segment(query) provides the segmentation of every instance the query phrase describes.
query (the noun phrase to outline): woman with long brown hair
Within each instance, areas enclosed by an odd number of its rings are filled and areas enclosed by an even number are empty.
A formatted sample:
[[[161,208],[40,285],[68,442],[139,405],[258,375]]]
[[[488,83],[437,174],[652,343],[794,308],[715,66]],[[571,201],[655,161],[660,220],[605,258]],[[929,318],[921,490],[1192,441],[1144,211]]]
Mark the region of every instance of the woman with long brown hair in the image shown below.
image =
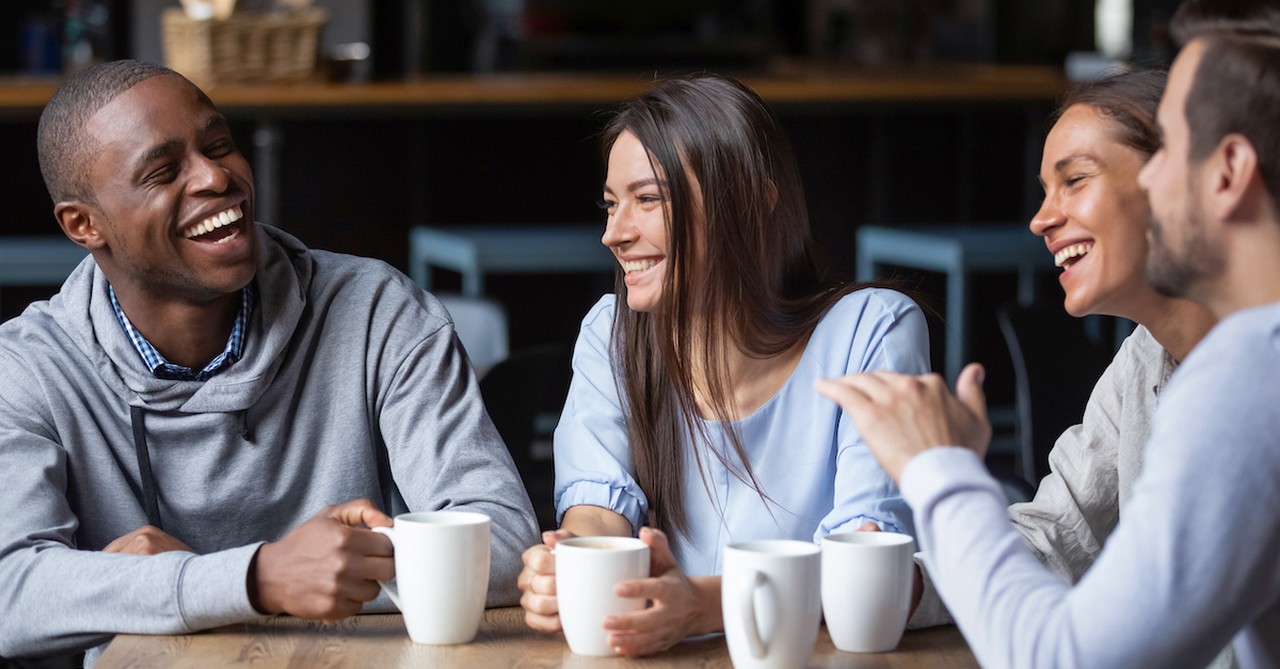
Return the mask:
[[[550,546],[567,535],[638,535],[651,546],[651,578],[619,584],[618,594],[652,601],[645,611],[606,619],[611,645],[626,656],[657,652],[690,635],[721,630],[719,574],[723,547],[730,542],[764,538],[815,540],[831,532],[870,528],[912,532],[910,516],[896,489],[874,462],[848,417],[813,391],[815,379],[874,369],[923,374],[929,370],[927,331],[922,312],[909,298],[895,291],[823,282],[813,260],[808,218],[795,160],[782,132],[759,96],[735,80],[706,75],[658,82],[622,108],[603,133],[608,170],[602,203],[608,217],[602,241],[619,259],[617,295],[606,295],[585,317],[574,354],[574,379],[555,438],[556,502],[562,527],[527,552],[520,580],[528,624],[544,631],[559,629]]]

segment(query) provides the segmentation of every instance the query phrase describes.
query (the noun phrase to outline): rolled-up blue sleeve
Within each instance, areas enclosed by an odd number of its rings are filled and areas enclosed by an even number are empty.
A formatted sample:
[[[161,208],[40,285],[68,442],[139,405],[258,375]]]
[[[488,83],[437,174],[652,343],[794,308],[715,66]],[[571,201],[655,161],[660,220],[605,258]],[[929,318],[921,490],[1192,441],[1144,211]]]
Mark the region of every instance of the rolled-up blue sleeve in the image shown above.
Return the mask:
[[[558,523],[569,508],[580,505],[600,506],[620,514],[630,522],[634,532],[643,525],[648,513],[648,503],[634,476],[627,432],[609,351],[615,304],[614,295],[606,295],[595,305],[584,319],[573,353],[573,376],[563,412],[554,434],[554,456],[556,476],[555,495]]]
[[[857,530],[866,520],[875,521],[884,530],[916,534],[910,509],[889,476],[880,468],[851,418],[841,410],[837,432],[836,476],[832,511],[819,523],[814,540],[831,533]],[[928,331],[924,315],[913,301],[900,293],[883,289],[867,289],[867,298],[859,304],[861,310],[855,314],[845,368],[831,368],[829,376],[875,371],[890,371],[908,374],[924,374],[930,371]]]

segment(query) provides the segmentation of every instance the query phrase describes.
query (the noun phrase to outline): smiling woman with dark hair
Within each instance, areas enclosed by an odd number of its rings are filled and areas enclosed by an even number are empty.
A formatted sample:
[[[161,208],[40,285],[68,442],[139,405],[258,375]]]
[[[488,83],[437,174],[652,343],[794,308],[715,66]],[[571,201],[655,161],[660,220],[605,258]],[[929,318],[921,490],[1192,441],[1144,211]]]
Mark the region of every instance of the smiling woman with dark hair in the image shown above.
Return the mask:
[[[703,76],[659,82],[623,108],[603,133],[608,172],[601,203],[608,215],[602,241],[619,259],[617,295],[606,295],[585,317],[574,354],[574,379],[555,438],[556,502],[562,529],[526,553],[520,583],[530,625],[545,630],[559,629],[549,546],[567,535],[638,535],[652,547],[652,578],[620,585],[626,596],[652,599],[652,608],[607,620],[612,645],[625,655],[639,655],[667,648],[688,635],[721,630],[719,576],[724,545],[762,537],[814,541],[829,533],[874,527],[911,533],[911,519],[895,488],[872,460],[847,417],[814,393],[814,379],[857,370],[929,371],[926,319],[912,300],[896,291],[825,282],[815,267],[806,208],[794,158],[773,116],[754,92],[731,79]]]

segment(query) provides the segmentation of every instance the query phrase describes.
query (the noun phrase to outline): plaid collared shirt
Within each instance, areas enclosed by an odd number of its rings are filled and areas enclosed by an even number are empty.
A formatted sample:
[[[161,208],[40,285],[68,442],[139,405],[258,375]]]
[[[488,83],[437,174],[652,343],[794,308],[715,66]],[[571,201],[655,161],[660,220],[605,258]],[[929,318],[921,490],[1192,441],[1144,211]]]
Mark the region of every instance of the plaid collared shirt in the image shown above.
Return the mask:
[[[256,290],[254,281],[249,283],[241,292],[242,297],[241,305],[226,346],[223,351],[198,372],[190,368],[168,362],[133,326],[119,305],[113,287],[109,287],[110,300],[118,321],[130,339],[134,347],[146,365],[157,378],[188,381],[204,381],[221,371],[240,359],[242,355],[244,336],[248,326],[248,321],[256,302]]]

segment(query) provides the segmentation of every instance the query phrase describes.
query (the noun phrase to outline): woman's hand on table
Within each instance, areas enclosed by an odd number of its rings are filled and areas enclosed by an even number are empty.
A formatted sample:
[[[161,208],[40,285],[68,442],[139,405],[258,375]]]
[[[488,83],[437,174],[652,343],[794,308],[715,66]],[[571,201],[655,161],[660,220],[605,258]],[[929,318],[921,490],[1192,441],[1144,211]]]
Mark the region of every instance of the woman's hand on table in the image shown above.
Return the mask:
[[[522,592],[520,603],[525,612],[526,624],[532,629],[545,632],[555,632],[561,629],[555,583],[555,557],[551,550],[558,541],[576,536],[564,529],[544,532],[542,536],[543,544],[529,548],[522,555],[524,566],[518,577],[517,585]]]
[[[604,627],[612,632],[609,643],[619,654],[632,657],[652,654],[668,649],[687,637],[717,631],[723,628],[720,606],[720,577],[687,577],[680,569],[670,548],[667,536],[661,531],[647,527],[641,529],[638,537],[650,547],[651,578],[619,582],[614,593],[623,597],[648,599],[650,607],[638,612],[606,617]]]

